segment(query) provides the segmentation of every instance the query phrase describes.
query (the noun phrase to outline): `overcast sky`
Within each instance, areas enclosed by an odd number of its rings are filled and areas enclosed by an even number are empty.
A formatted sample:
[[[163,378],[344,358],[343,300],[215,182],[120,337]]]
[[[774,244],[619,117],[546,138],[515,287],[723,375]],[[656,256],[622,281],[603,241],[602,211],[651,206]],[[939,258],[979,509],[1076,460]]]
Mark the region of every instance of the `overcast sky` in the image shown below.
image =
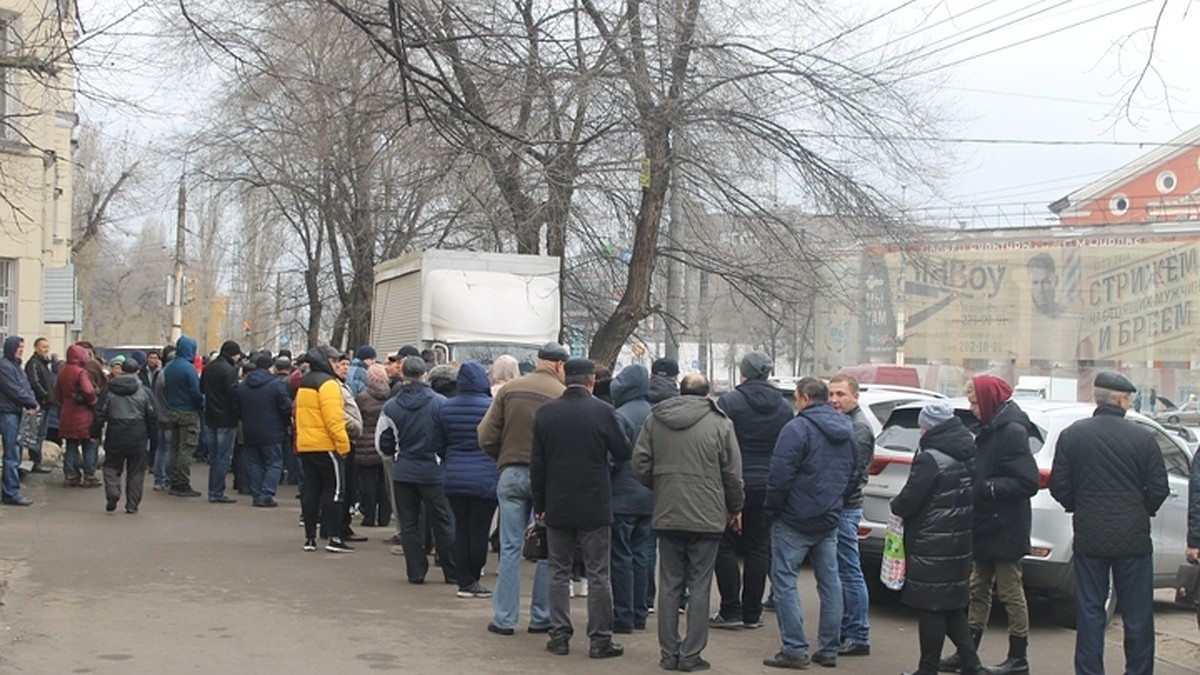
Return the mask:
[[[1196,92],[1200,3],[1189,0],[1166,0],[1150,71],[1133,97],[1128,117],[1121,105],[1149,56],[1150,34],[1164,0],[841,0],[867,19],[887,14],[849,37],[866,46],[884,41],[903,49],[937,50],[919,68],[937,68],[935,76],[942,84],[934,94],[955,118],[944,131],[947,141],[940,144],[951,168],[941,196],[909,194],[906,201],[917,220],[977,227],[1049,223],[1047,204],[1100,177],[1200,123],[1200,93]],[[203,64],[196,63],[153,83],[148,76],[156,69],[143,65],[134,74],[125,70],[102,82],[107,91],[129,88],[157,109],[187,109],[203,81]],[[136,143],[161,145],[160,137],[189,128],[189,115],[152,119],[125,109],[81,101],[85,119],[103,121],[111,133],[135,129]],[[86,25],[93,29],[137,0],[79,0]],[[154,16],[143,13],[143,20],[130,28],[130,32],[150,31]],[[108,56],[110,63],[129,62],[120,53]]]

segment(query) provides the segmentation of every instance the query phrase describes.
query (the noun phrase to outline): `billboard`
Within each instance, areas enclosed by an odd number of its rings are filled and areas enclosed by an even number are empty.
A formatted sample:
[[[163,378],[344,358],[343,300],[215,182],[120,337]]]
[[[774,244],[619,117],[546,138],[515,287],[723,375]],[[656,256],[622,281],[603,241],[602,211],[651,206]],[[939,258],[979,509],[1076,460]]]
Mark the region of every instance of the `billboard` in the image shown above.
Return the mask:
[[[892,361],[899,347],[908,361],[960,365],[1003,360],[1022,366],[1074,369],[1079,363],[1169,363],[1177,367],[1200,360],[1200,333],[1197,329],[1196,302],[1200,292],[1200,234],[1104,236],[1055,236],[1056,230],[1042,230],[1021,239],[1009,233],[986,232],[973,239],[960,232],[943,241],[912,248],[880,247],[868,249],[848,265],[859,281],[859,302],[852,308],[833,308],[817,333],[818,362]]]

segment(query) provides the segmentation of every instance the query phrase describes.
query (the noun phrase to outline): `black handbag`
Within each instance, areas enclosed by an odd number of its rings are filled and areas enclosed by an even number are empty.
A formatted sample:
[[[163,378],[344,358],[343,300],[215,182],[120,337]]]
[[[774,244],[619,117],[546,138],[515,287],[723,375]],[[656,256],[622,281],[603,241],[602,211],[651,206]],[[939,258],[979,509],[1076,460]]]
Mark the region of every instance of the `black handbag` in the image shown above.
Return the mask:
[[[528,560],[535,561],[546,560],[548,557],[548,544],[546,528],[541,522],[534,522],[526,529],[522,552],[524,558]]]
[[[1177,572],[1175,603],[1182,605],[1192,607],[1200,606],[1200,565],[1192,564],[1186,564],[1180,566]]]

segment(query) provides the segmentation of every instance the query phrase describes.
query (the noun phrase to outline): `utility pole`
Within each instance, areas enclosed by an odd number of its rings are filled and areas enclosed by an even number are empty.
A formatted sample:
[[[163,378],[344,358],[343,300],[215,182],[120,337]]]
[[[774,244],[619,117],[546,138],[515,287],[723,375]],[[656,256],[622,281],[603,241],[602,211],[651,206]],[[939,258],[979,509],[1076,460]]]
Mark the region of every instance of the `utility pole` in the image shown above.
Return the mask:
[[[181,172],[178,194],[176,240],[173,275],[174,279],[171,338],[171,343],[176,343],[182,335],[182,311],[184,292],[185,222],[186,212],[186,197],[185,176]]]

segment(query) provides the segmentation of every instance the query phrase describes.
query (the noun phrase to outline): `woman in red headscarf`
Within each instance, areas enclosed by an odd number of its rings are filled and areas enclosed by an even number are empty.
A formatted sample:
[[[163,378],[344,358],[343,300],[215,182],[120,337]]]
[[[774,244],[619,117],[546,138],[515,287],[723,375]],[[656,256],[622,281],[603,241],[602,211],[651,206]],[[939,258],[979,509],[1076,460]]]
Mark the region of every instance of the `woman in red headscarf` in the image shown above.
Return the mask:
[[[1022,578],[1021,560],[1030,550],[1031,509],[1030,498],[1039,490],[1039,473],[1029,445],[1029,436],[1040,436],[1040,432],[1011,398],[1012,387],[996,376],[982,375],[971,379],[965,389],[972,411],[983,424],[977,436],[973,488],[974,492],[973,561],[968,622],[977,647],[980,642],[990,614],[993,584],[1008,616],[1009,649],[1007,660],[988,671],[1000,675],[1028,674],[1029,670],[1027,655],[1029,619]],[[938,665],[949,667],[955,666],[956,654]]]

